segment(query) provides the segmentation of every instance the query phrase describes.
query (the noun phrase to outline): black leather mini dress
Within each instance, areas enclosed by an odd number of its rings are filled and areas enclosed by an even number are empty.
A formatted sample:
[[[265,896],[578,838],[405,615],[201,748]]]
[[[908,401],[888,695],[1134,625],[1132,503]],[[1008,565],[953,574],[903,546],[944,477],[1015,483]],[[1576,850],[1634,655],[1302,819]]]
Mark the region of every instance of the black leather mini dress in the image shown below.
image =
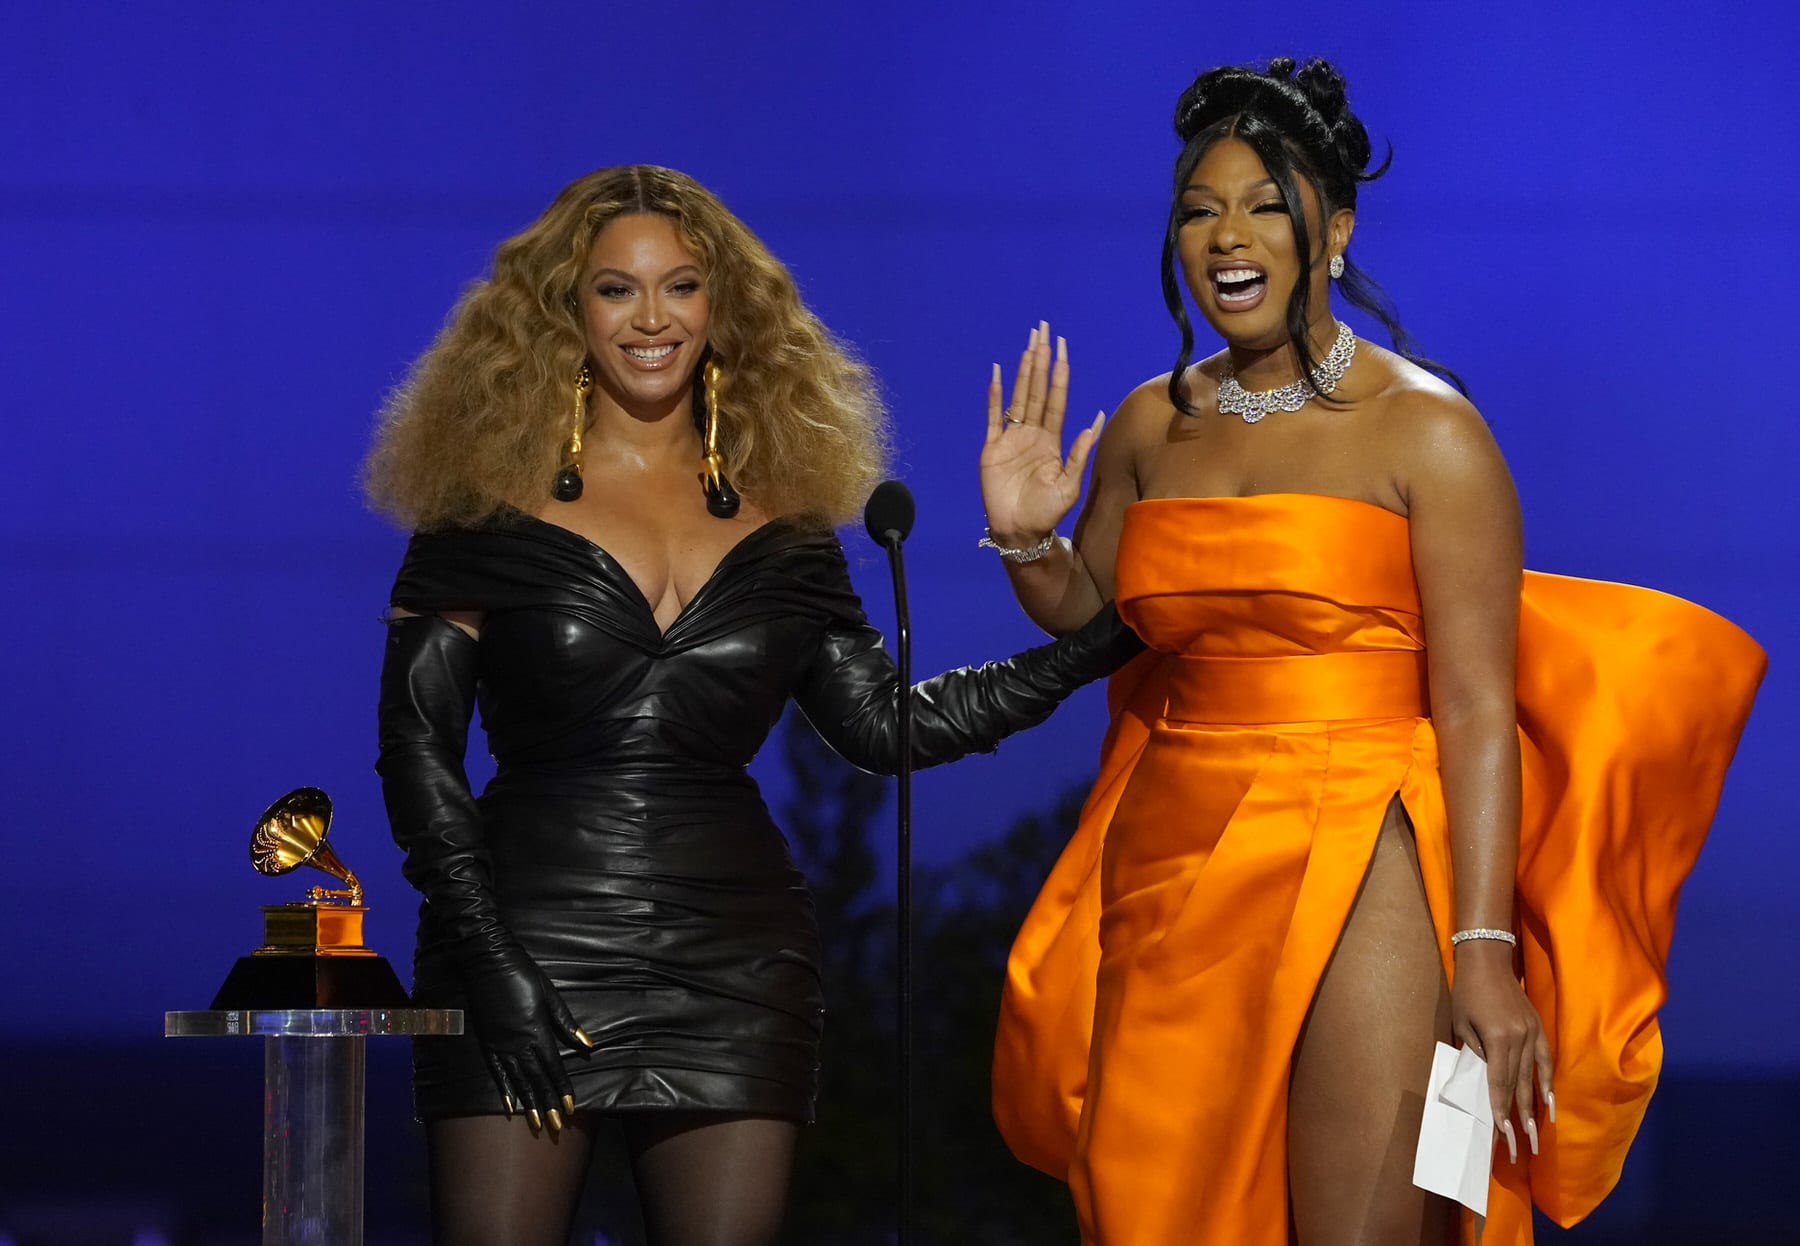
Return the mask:
[[[464,1007],[454,953],[472,915],[524,948],[596,1046],[561,1052],[580,1109],[704,1109],[812,1119],[823,1008],[818,935],[806,887],[746,768],[792,697],[835,750],[862,768],[890,773],[898,763],[895,669],[851,587],[842,547],[829,532],[780,519],[763,525],[732,549],[665,632],[624,568],[582,535],[512,512],[483,527],[415,534],[391,594],[392,605],[415,616],[391,620],[381,699],[381,772],[395,838],[407,852],[406,874],[423,893],[414,966],[414,1002],[423,1007]],[[916,686],[913,763],[922,767],[993,748],[1002,736],[1040,721],[1075,687],[1111,672],[1141,648],[1110,610],[1080,632],[1002,663],[951,672]],[[415,1101],[421,1118],[501,1110],[501,1096],[474,1038],[436,1038],[414,1042]],[[476,800],[462,769],[469,718],[477,702],[498,773]],[[484,613],[479,642],[434,615],[456,609]]]

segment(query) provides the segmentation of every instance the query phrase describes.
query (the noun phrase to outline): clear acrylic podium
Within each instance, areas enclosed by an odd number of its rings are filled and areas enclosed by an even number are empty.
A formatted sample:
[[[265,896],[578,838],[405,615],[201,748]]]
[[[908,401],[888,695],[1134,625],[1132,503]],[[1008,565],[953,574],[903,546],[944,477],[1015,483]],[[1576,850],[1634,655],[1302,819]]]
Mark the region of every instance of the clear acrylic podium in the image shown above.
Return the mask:
[[[165,1037],[262,1036],[265,1050],[263,1199],[263,1246],[363,1246],[365,1038],[372,1035],[461,1035],[464,1017],[459,1009],[331,1009],[170,1011],[165,1014]]]

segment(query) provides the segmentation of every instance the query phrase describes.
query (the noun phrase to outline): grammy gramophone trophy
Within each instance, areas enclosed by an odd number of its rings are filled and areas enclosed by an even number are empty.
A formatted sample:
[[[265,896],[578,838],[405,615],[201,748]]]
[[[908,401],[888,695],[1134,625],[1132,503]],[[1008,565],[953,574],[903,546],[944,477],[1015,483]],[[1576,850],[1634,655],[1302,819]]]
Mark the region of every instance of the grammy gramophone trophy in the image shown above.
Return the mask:
[[[305,900],[264,906],[264,944],[249,955],[239,958],[209,1007],[214,1010],[333,1009],[353,1008],[384,1009],[409,1007],[407,994],[388,962],[363,944],[363,886],[325,842],[333,814],[328,794],[315,787],[301,787],[277,799],[259,818],[250,837],[250,858],[258,873],[279,877],[304,865],[319,870],[343,884],[340,888],[310,887]]]

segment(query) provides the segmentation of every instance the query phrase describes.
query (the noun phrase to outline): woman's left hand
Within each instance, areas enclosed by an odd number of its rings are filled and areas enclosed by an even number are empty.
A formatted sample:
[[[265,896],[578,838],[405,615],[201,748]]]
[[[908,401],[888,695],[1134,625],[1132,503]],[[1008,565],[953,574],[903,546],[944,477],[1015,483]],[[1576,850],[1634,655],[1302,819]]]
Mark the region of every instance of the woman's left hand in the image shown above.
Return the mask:
[[[1487,1061],[1489,1088],[1495,1124],[1507,1141],[1510,1160],[1517,1161],[1519,1141],[1510,1118],[1516,1114],[1532,1153],[1538,1152],[1538,1134],[1533,1083],[1535,1077],[1551,1123],[1555,1121],[1551,1050],[1540,1018],[1513,971],[1513,946],[1499,941],[1471,940],[1457,947],[1452,1012],[1454,1036]]]

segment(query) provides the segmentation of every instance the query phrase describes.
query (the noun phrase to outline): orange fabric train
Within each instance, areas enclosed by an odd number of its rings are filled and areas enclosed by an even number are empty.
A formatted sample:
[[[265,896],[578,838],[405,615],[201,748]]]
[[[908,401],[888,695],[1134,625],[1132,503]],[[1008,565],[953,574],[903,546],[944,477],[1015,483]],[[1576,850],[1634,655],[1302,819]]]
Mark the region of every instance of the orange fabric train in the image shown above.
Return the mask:
[[[1143,501],[1128,508],[1117,563],[1119,609],[1153,649],[1114,677],[1101,772],[1078,827],[1014,942],[993,1070],[996,1120],[1018,1157],[1070,1183],[1091,1246],[1249,1246],[1286,1242],[1286,1098],[1289,1061],[1302,1021],[1369,861],[1386,805],[1399,792],[1414,824],[1422,873],[1447,974],[1453,918],[1448,829],[1423,681],[1423,631],[1405,518],[1366,503],[1309,494]],[[1514,1246],[1531,1240],[1530,1202],[1564,1225],[1586,1216],[1614,1185],[1660,1070],[1659,1008],[1677,890],[1697,855],[1766,659],[1736,626],[1686,601],[1645,589],[1527,572],[1521,603],[1518,694],[1524,792],[1516,916],[1525,984],[1555,1048],[1558,1124],[1544,1129],[1541,1155],[1495,1166],[1483,1246]]]

